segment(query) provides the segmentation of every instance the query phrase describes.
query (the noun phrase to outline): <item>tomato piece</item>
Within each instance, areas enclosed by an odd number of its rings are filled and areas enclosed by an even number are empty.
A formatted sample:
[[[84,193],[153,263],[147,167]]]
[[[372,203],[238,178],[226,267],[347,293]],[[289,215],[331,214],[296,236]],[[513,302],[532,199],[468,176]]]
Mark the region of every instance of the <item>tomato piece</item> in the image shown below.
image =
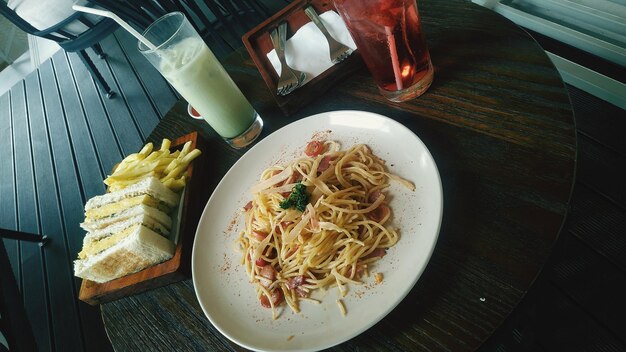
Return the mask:
[[[265,295],[263,294],[260,298],[260,302],[263,307],[267,308],[271,308],[270,301],[269,303],[269,298]]]
[[[323,152],[323,150],[324,146],[322,142],[318,141],[312,141],[307,144],[307,145],[305,149],[305,154],[310,157],[314,157],[318,155]]]
[[[283,299],[283,295],[281,290],[280,289],[276,289],[271,292],[271,298],[272,302],[275,306],[279,305],[282,301]],[[271,305],[269,299],[266,295],[262,295],[260,299],[260,302],[263,307],[267,308],[271,308]]]

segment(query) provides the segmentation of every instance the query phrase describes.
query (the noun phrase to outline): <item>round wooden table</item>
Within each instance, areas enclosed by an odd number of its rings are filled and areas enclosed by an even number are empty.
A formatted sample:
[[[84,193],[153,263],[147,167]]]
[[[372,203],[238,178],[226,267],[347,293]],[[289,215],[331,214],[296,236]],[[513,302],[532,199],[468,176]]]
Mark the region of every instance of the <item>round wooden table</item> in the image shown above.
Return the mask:
[[[442,178],[444,197],[444,216],[438,242],[427,268],[411,292],[387,317],[359,336],[336,347],[340,350],[373,349],[474,351],[494,332],[522,299],[546,261],[563,225],[574,180],[576,156],[575,126],[568,96],[558,73],[542,49],[528,34],[506,19],[467,1],[429,1],[418,3],[436,71],[434,84],[422,97],[403,104],[391,103],[382,98],[365,68],[350,75],[326,92],[318,92],[319,98],[287,117],[277,107],[271,94],[245,51],[241,49],[231,56],[225,66],[265,120],[264,136],[293,121],[318,112],[345,109],[365,110],[389,116],[413,130],[427,145],[437,164]],[[191,279],[102,305],[102,314],[109,337],[116,350],[239,350],[237,346],[221,335],[209,322],[198,305]],[[232,150],[204,125],[187,117],[184,103],[179,103],[161,122],[151,136],[152,140],[181,135],[197,129],[209,144],[212,170],[206,186],[211,191],[230,167],[245,151]]]

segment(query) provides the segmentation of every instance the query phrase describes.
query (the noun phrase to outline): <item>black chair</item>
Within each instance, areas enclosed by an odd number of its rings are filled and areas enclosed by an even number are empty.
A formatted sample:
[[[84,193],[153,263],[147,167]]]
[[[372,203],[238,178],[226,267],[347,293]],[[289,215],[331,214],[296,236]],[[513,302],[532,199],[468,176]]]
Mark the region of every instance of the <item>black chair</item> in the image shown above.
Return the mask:
[[[9,8],[4,1],[0,0],[0,13],[20,29],[32,35],[52,40],[58,43],[61,48],[68,52],[77,52],[79,56],[89,71],[108,98],[114,97],[114,93],[111,89],[90,58],[85,49],[90,48],[103,60],[106,56],[103,52],[99,42],[112,33],[118,28],[118,24],[109,19],[103,19],[95,23],[87,18],[84,13],[77,12],[57,24],[43,30],[39,30],[17,14],[13,9]],[[88,28],[80,34],[74,34],[64,30],[67,25],[78,20]]]
[[[115,13],[121,18],[138,28],[140,32],[146,29],[150,23],[169,12],[178,11],[184,13],[194,27],[200,34],[218,57],[225,55],[242,46],[241,36],[274,13],[262,0],[92,0],[91,2]],[[288,4],[288,0],[281,1]]]
[[[11,351],[37,351],[36,347],[34,335],[26,314],[23,304],[23,300],[18,288],[2,238],[8,238],[23,241],[36,242],[43,246],[48,240],[46,236],[41,236],[32,234],[9,230],[0,229],[0,341],[6,341],[7,345],[2,342],[0,344],[0,352]]]

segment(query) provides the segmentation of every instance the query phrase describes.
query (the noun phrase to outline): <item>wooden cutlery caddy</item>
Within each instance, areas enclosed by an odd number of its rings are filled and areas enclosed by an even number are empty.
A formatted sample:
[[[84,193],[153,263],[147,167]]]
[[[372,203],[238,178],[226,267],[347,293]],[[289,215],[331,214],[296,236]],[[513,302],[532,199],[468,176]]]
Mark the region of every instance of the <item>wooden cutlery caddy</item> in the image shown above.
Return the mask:
[[[310,21],[304,11],[304,7],[311,5],[319,15],[335,8],[331,1],[325,0],[301,0],[293,2],[270,18],[246,33],[242,38],[244,44],[280,109],[287,115],[296,111],[301,107],[311,102],[347,75],[356,71],[362,67],[362,62],[357,50],[345,60],[333,66],[316,77],[303,86],[283,97],[276,94],[279,77],[266,55],[274,49],[270,37],[270,31],[278,26],[282,21],[286,21],[288,25],[287,39],[294,35],[297,30]]]

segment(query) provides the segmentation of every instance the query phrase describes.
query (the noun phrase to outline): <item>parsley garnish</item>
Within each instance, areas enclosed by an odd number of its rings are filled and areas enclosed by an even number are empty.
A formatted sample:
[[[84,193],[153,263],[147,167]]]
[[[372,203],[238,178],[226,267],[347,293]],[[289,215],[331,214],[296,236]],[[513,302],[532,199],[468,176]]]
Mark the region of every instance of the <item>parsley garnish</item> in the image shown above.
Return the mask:
[[[283,209],[288,209],[292,207],[304,213],[305,208],[308,203],[309,196],[306,192],[306,187],[299,181],[294,187],[291,192],[287,199],[280,203],[280,207]]]

